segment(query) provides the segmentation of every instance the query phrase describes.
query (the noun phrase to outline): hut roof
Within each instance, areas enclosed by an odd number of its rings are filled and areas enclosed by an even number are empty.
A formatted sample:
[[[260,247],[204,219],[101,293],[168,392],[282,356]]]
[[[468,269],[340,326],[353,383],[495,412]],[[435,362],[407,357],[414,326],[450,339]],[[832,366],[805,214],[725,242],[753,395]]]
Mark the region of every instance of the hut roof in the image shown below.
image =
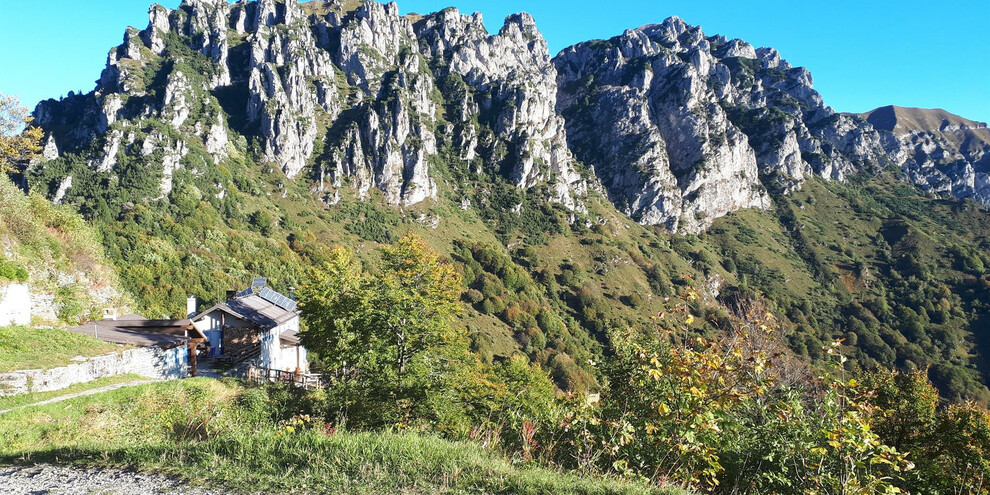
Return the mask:
[[[171,320],[149,320],[136,315],[126,315],[122,318],[96,321],[65,329],[68,331],[93,336],[103,341],[136,346],[156,346],[168,348],[191,342],[206,341],[205,335],[193,326],[189,319]]]

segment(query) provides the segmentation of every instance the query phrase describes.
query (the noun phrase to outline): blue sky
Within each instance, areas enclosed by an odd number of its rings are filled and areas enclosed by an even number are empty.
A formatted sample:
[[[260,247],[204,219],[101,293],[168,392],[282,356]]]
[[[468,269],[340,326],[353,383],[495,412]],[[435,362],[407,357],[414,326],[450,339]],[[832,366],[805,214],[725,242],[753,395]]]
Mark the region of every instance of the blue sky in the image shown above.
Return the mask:
[[[677,15],[690,24],[702,26],[706,33],[744,39],[755,45],[776,47],[793,65],[809,67],[825,102],[837,110],[859,112],[887,104],[933,108],[939,107],[971,119],[990,122],[990,0],[923,1],[913,0],[826,0],[810,1],[778,0],[723,1],[707,0],[620,0],[600,1],[578,0],[400,0],[400,11],[426,13],[452,5],[464,12],[481,11],[490,31],[497,31],[506,15],[523,10],[531,13],[547,39],[552,54],[577,41],[614,36],[627,29]],[[149,0],[56,0],[47,2],[0,0],[0,18],[5,20],[0,38],[5,54],[0,59],[0,92],[19,96],[24,104],[32,107],[41,99],[63,96],[70,91],[91,91],[104,65],[107,51],[121,41],[125,26],[146,27]],[[174,9],[179,0],[164,0],[163,5]]]

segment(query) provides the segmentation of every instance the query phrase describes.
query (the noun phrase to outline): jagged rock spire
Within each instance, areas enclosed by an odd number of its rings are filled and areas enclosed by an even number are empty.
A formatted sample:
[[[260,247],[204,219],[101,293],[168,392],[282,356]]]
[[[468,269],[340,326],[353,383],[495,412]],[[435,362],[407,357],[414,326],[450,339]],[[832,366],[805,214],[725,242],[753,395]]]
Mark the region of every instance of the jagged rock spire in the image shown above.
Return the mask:
[[[113,175],[122,162],[137,160],[162,174],[158,198],[170,194],[174,171],[184,168],[198,175],[234,156],[247,154],[280,169],[290,178],[315,181],[326,198],[338,198],[340,188],[354,187],[361,197],[378,188],[390,204],[406,206],[437,198],[441,189],[434,165],[441,159],[477,175],[501,175],[519,188],[541,191],[548,199],[580,212],[589,188],[601,188],[619,209],[640,222],[688,232],[702,231],[716,217],[741,208],[769,206],[769,191],[790,191],[812,175],[840,181],[853,172],[890,163],[903,164],[914,181],[933,190],[990,202],[984,150],[953,145],[953,138],[934,136],[932,149],[885,129],[876,129],[860,116],[836,114],[813,88],[810,72],[785,62],[775,50],[706,34],[676,17],[627,31],[610,40],[580,43],[552,58],[532,16],[525,13],[510,15],[496,34],[488,33],[479,14],[464,15],[452,8],[424,16],[401,16],[395,3],[364,2],[347,12],[344,2],[185,0],[175,11],[153,4],[145,30],[127,29],[121,45],[113,49],[94,92],[40,103],[34,114],[47,133],[48,153],[83,153],[94,172]]]

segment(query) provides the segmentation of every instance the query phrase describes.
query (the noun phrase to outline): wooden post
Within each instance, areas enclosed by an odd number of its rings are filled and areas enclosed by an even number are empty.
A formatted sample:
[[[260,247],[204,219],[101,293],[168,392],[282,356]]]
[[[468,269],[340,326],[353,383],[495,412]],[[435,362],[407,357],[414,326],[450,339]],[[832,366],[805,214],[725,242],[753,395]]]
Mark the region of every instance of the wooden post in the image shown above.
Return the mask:
[[[187,345],[189,360],[191,368],[191,376],[196,378],[198,371],[198,367],[196,347],[198,345],[194,342],[188,342]]]

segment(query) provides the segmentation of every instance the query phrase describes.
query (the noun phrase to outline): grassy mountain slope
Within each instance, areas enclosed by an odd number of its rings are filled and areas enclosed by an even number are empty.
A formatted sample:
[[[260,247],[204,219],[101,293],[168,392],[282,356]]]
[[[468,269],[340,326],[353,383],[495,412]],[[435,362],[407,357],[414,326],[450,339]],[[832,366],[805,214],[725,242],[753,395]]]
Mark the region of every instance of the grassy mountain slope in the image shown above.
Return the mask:
[[[789,341],[798,352],[817,360],[825,342],[842,337],[855,354],[850,367],[931,368],[932,378],[948,398],[987,398],[979,347],[987,314],[990,217],[975,203],[931,200],[889,173],[877,177],[861,176],[846,184],[810,180],[802,191],[776,198],[773,210],[743,210],[718,220],[707,234],[680,237],[636,224],[603,201],[592,198],[590,212],[568,224],[567,211],[516,190],[495,175],[467,184],[478,198],[511,195],[505,203],[526,205],[518,215],[504,205],[465,209],[445,195],[435,204],[403,209],[388,208],[378,196],[364,202],[348,196],[332,207],[320,202],[304,181],[288,181],[279,172],[246,162],[237,169],[237,183],[223,200],[196,193],[206,187],[198,177],[178,175],[172,197],[124,207],[117,217],[93,216],[93,221],[104,233],[109,257],[120,266],[124,284],[140,296],[142,308],[151,314],[179,314],[187,292],[207,303],[221,299],[225,290],[244,285],[253,274],[267,275],[282,290],[296,285],[329,244],[344,244],[369,257],[373,246],[406,233],[420,233],[434,248],[455,260],[465,277],[465,313],[460,321],[473,337],[475,350],[488,360],[522,351],[551,371],[561,388],[579,390],[596,386],[595,371],[588,363],[607,350],[606,329],[649,325],[649,316],[680,302],[676,295],[687,286],[719,288],[721,298],[696,307],[704,328],[717,329],[721,303],[731,303],[734,294],[767,298],[796,325]],[[76,186],[76,200],[87,206],[86,190]],[[95,196],[128,192],[101,190]]]
[[[4,176],[0,176],[0,285],[12,281],[30,283],[33,301],[33,318],[40,323],[76,323],[81,319],[100,315],[104,307],[115,307],[126,309],[133,304],[127,292],[121,288],[116,269],[106,258],[100,236],[72,208],[55,206],[39,194],[26,195]]]
[[[226,290],[241,287],[255,275],[264,275],[283,291],[299,284],[306,267],[319,262],[328,245],[347,244],[364,256],[372,255],[375,243],[387,243],[406,233],[420,233],[435,249],[453,258],[465,270],[467,311],[462,322],[476,337],[476,349],[485,356],[507,356],[522,349],[545,365],[557,358],[561,382],[589,385],[595,381],[580,370],[599,350],[609,324],[642,324],[662,306],[661,297],[675,295],[674,279],[684,286],[699,274],[670,248],[667,238],[635,224],[602,201],[593,203],[593,212],[569,225],[565,210],[537,199],[539,192],[522,193],[500,177],[487,177],[473,186],[478,199],[485,195],[504,202],[484,209],[463,209],[445,197],[435,204],[399,210],[387,207],[378,195],[365,202],[347,196],[330,208],[318,200],[305,181],[289,181],[279,172],[246,163],[239,165],[223,199],[201,193],[215,178],[178,174],[173,179],[176,188],[168,198],[141,201],[133,190],[77,181],[66,200],[79,205],[103,233],[108,254],[121,269],[122,282],[140,296],[140,308],[148,314],[181,314],[187,293],[195,295],[206,304],[221,299]],[[511,205],[526,202],[521,214],[511,213]],[[122,204],[117,213],[95,205]]]
[[[946,397],[957,399],[972,397],[987,401],[986,318],[990,311],[990,278],[987,268],[990,257],[990,216],[974,202],[932,200],[888,172],[877,177],[855,176],[848,184],[814,181],[792,196],[775,198],[776,208],[769,212],[741,212],[718,221],[703,239],[719,253],[727,281],[764,294],[797,325],[791,344],[801,355],[818,356],[823,342],[842,337],[853,357],[849,366],[924,369]]]

